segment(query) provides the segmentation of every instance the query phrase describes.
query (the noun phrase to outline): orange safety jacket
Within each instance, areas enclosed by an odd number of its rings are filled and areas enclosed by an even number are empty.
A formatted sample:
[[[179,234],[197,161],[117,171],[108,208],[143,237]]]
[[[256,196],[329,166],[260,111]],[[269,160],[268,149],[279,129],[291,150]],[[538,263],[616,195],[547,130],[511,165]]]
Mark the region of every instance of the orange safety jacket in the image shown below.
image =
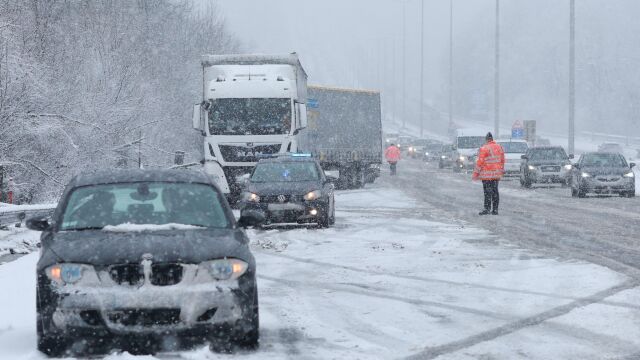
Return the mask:
[[[501,145],[492,140],[491,140],[480,148],[476,165],[473,175],[473,179],[488,180],[499,180],[504,174],[504,168],[505,160],[504,151]]]
[[[386,160],[390,163],[396,163],[400,160],[401,156],[401,154],[400,150],[397,146],[393,145],[391,145],[386,149],[384,153]]]

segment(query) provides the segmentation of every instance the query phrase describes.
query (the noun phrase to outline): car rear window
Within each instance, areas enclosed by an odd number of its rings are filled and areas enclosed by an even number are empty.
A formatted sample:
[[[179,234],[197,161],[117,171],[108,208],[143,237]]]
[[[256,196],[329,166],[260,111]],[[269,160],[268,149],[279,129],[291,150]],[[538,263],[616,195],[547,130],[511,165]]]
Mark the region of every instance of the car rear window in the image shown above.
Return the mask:
[[[61,230],[101,229],[108,225],[135,224],[150,224],[154,225],[175,224],[183,224],[211,228],[225,228],[231,226],[219,194],[213,187],[203,184],[147,182],[87,186],[78,188],[71,193],[63,214]]]

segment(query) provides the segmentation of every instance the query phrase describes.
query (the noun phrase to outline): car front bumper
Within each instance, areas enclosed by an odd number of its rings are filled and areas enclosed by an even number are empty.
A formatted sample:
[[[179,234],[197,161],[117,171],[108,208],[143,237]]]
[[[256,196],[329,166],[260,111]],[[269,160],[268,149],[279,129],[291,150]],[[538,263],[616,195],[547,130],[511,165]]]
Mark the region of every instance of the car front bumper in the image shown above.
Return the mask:
[[[542,171],[539,169],[535,170],[529,170],[529,178],[532,183],[567,183],[570,178],[570,174],[569,170],[562,169],[559,171],[552,171],[554,172],[546,171]]]
[[[82,334],[114,334],[118,335],[137,334],[197,333],[201,334],[212,329],[223,328],[234,329],[246,319],[248,310],[252,308],[255,294],[242,290],[238,280],[229,280],[195,284],[189,281],[169,286],[155,286],[145,283],[140,286],[122,285],[115,284],[100,286],[59,286],[54,284],[50,285],[50,290],[56,294],[51,319],[52,323],[59,332]],[[109,278],[108,274],[104,272],[103,278]]]
[[[325,200],[312,200],[314,201],[290,202],[281,203],[277,202],[243,203],[241,207],[241,216],[244,211],[251,210],[256,210],[262,212],[265,216],[265,225],[291,223],[296,223],[300,224],[309,223],[317,223],[328,210],[328,202]],[[314,209],[316,211],[315,215],[312,213]]]
[[[607,194],[623,194],[635,191],[635,178],[629,178],[621,177],[617,180],[613,181],[604,181],[600,180],[597,178],[582,178],[580,185],[580,189],[586,193]]]

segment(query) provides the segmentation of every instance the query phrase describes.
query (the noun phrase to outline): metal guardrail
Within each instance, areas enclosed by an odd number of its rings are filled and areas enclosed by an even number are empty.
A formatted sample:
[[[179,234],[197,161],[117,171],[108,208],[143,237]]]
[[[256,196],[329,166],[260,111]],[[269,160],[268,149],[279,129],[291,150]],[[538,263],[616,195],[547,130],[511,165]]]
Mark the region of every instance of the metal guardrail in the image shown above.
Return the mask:
[[[9,226],[22,221],[29,218],[34,217],[51,217],[55,209],[51,208],[52,209],[42,209],[20,210],[13,210],[4,212],[0,212],[0,226]],[[22,218],[21,214],[25,214],[23,220]]]

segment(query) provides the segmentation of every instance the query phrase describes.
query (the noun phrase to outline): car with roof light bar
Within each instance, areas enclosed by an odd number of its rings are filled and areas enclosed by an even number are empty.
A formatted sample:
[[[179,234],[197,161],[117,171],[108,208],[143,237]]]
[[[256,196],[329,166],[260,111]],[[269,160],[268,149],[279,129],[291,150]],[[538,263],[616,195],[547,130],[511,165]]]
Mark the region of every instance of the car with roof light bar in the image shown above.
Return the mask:
[[[258,162],[245,186],[245,191],[241,194],[240,207],[241,215],[248,213],[259,212],[265,216],[265,225],[300,224],[316,224],[322,227],[328,227],[334,224],[335,216],[334,183],[336,179],[325,174],[320,165],[310,154],[301,154],[297,153],[269,159],[263,159]]]

